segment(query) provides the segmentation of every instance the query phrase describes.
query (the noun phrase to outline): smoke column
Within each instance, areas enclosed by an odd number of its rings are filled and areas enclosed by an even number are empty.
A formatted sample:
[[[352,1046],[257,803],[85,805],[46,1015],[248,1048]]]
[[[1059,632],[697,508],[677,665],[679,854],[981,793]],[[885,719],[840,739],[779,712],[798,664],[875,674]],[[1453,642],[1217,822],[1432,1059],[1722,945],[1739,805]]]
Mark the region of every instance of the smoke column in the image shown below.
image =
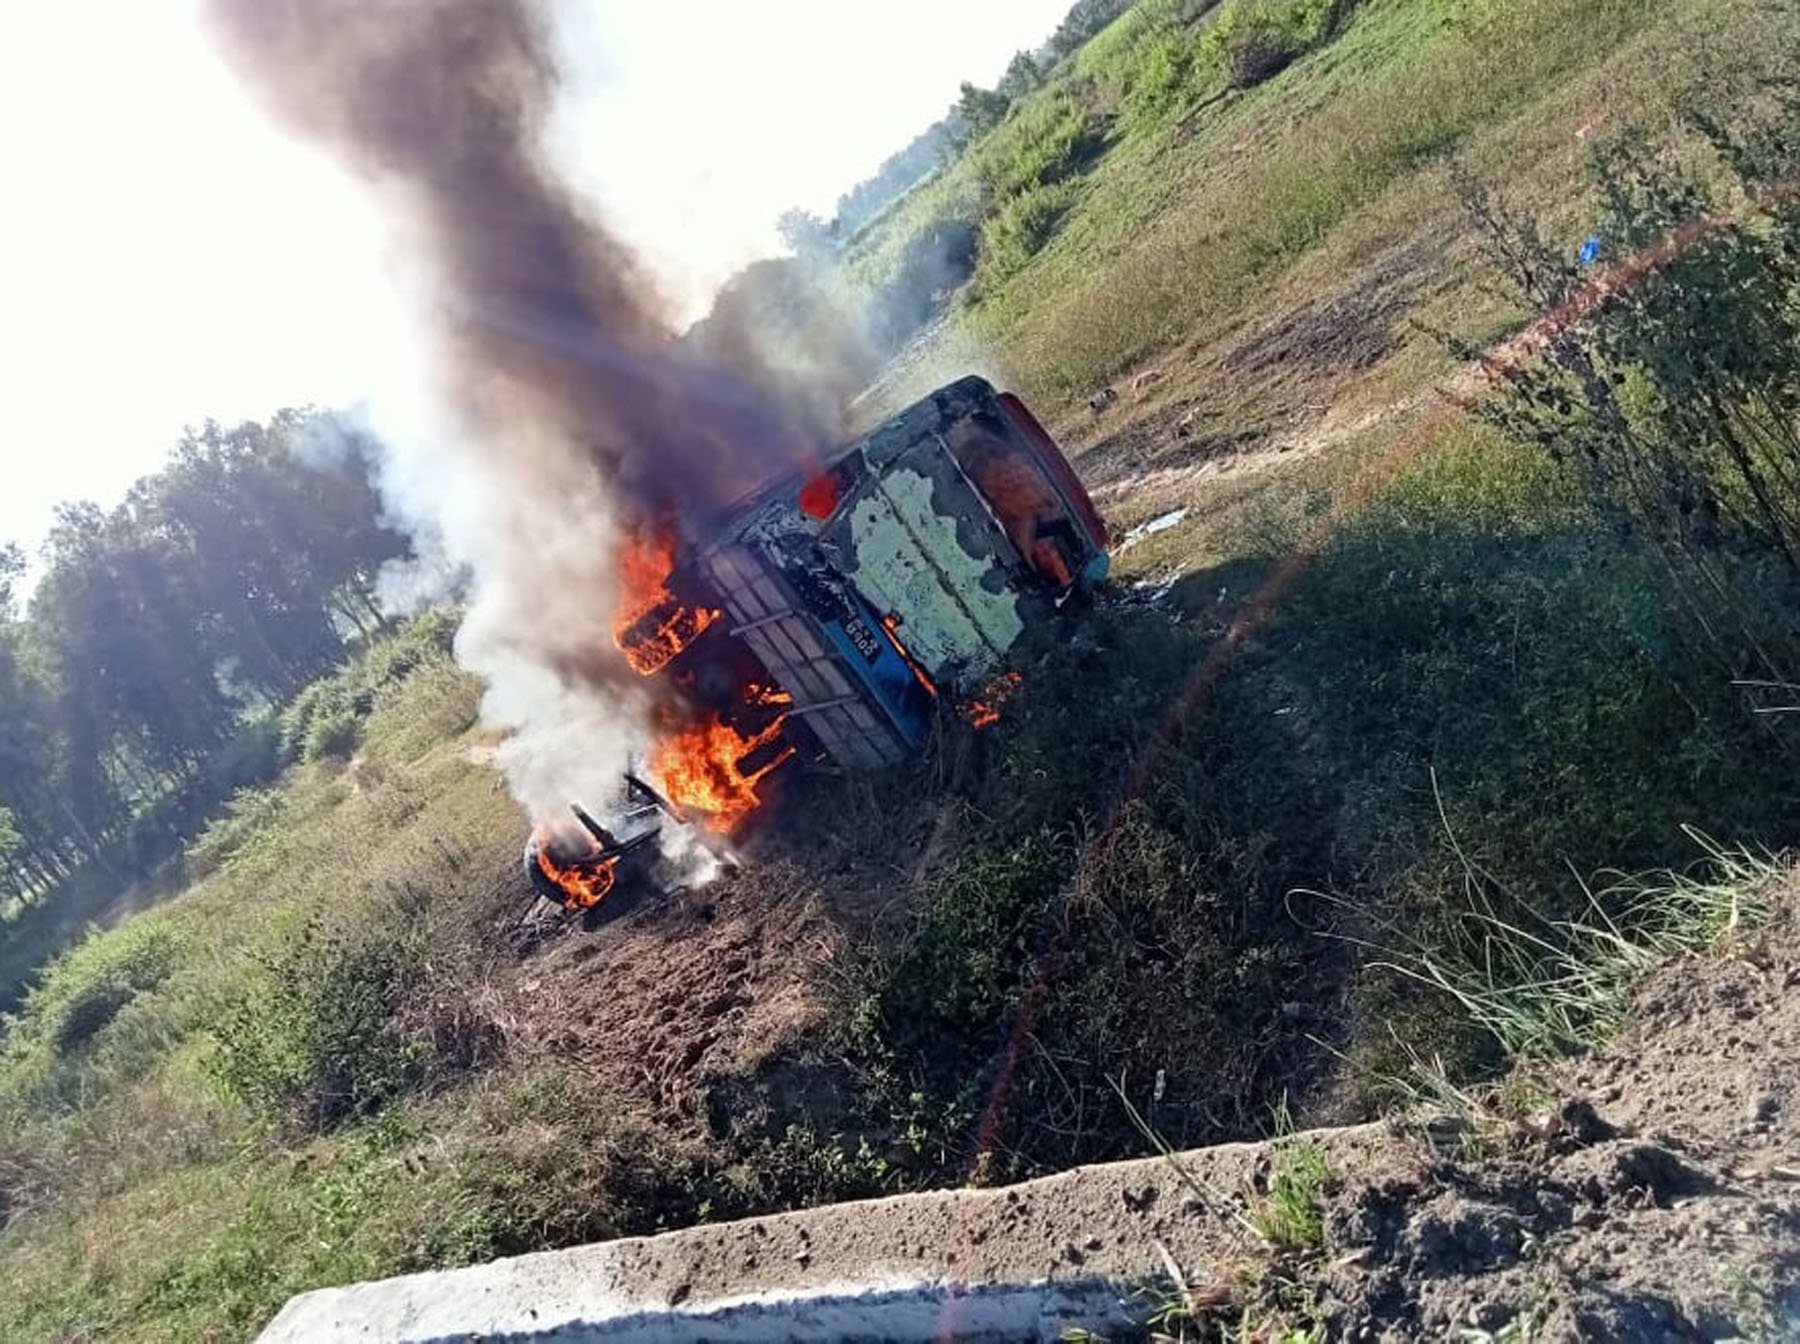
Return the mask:
[[[518,798],[537,816],[611,784],[649,710],[649,691],[616,654],[609,634],[618,529],[671,515],[699,521],[776,469],[813,451],[818,438],[749,382],[676,346],[635,260],[571,193],[544,157],[543,134],[559,86],[547,16],[533,0],[209,0],[209,15],[223,51],[283,124],[321,145],[378,192],[399,252],[419,275],[433,382],[458,431],[390,467],[400,509],[419,517],[474,578],[457,656],[488,683],[483,716],[513,733],[500,758]]]

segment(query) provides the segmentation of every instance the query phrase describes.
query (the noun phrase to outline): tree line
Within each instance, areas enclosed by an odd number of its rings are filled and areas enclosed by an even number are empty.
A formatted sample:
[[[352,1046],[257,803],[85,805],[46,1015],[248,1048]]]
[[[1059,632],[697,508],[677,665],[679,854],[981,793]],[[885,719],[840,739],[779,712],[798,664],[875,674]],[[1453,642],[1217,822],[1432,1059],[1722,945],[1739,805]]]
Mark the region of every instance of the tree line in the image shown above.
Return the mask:
[[[1015,100],[1041,85],[1048,72],[1128,9],[1135,0],[1076,0],[1053,34],[1035,51],[1017,51],[993,90],[964,81],[957,100],[940,119],[887,159],[869,177],[841,194],[829,222],[800,209],[785,213],[778,225],[784,243],[803,254],[841,245],[930,175],[954,162],[971,143],[1000,121]]]
[[[271,711],[384,625],[374,588],[381,565],[406,553],[408,541],[384,522],[372,475],[377,444],[338,416],[291,410],[229,428],[210,422],[183,435],[163,470],[142,479],[110,511],[88,501],[61,506],[41,555],[36,589],[24,596],[27,558],[18,545],[0,546],[0,884],[20,893],[52,886],[89,858],[124,870],[172,848],[205,808],[238,785],[273,773],[277,748]]]

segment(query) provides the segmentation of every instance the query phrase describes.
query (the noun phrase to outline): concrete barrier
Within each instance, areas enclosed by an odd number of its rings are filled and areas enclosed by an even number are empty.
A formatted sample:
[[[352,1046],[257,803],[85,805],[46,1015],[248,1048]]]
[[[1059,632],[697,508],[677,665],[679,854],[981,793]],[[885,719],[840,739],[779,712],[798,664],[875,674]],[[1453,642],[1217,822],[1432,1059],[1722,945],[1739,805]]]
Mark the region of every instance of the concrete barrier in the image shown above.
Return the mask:
[[[1102,1333],[1145,1315],[1152,1304],[1141,1286],[1166,1277],[1170,1259],[1196,1287],[1225,1276],[1259,1250],[1242,1214],[1249,1194],[1268,1176],[1269,1144],[1233,1144],[1157,1159],[1085,1167],[1012,1187],[931,1192],[848,1204],[506,1259],[485,1265],[310,1292],[292,1299],[262,1334],[263,1344],[346,1340],[424,1344],[428,1341],[780,1341],[1060,1340],[1074,1326]],[[1382,1126],[1368,1125],[1312,1134],[1339,1173],[1362,1166],[1388,1138]]]

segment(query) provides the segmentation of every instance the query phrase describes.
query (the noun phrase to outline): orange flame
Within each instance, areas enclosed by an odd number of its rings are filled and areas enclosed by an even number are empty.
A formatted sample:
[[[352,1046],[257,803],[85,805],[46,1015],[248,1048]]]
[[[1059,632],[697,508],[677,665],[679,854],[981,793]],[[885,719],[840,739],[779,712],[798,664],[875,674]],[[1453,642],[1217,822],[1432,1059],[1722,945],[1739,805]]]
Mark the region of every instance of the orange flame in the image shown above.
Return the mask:
[[[566,865],[557,863],[550,855],[551,833],[547,827],[539,827],[535,839],[536,861],[540,872],[564,893],[562,904],[570,911],[594,907],[609,894],[616,882],[616,859],[581,859]]]
[[[881,625],[889,640],[904,660],[920,684],[931,696],[936,697],[938,693],[935,683],[915,658],[910,650],[897,634],[902,621],[898,613],[890,612],[881,617]]]
[[[1007,671],[993,678],[979,693],[962,707],[961,712],[966,721],[977,729],[986,728],[999,720],[1003,708],[1017,692],[1024,680],[1018,671]]]
[[[765,706],[790,705],[794,702],[791,693],[777,686],[752,682],[744,691],[743,700],[744,704]]]
[[[761,767],[746,773],[741,766],[750,755],[777,740],[785,721],[785,714],[748,739],[715,715],[662,741],[654,751],[650,768],[661,791],[682,811],[701,816],[710,828],[723,834],[731,831],[760,804],[757,782],[795,753],[790,745]]]
[[[662,530],[653,534],[629,534],[619,554],[620,596],[613,624],[614,640],[636,672],[648,676],[661,670],[721,615],[717,609],[683,605],[666,586],[675,563],[675,544],[672,534]]]

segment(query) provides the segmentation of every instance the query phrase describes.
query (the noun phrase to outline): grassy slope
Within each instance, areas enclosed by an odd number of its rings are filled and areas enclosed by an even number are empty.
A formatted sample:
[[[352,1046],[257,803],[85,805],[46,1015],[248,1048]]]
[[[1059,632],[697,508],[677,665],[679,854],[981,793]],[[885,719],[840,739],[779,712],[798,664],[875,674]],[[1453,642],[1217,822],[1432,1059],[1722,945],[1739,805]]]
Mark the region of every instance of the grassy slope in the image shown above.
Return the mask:
[[[147,1337],[195,1338],[254,1325],[289,1283],[358,1272],[380,1263],[359,1247],[384,1236],[381,1226],[359,1228],[355,1211],[327,1208],[347,1181],[367,1195],[379,1182],[363,1140],[341,1153],[328,1144],[276,1158],[256,1142],[263,1120],[222,1092],[206,1063],[216,1046],[207,1029],[252,989],[259,962],[317,917],[379,927],[403,904],[442,933],[481,891],[481,879],[446,860],[517,831],[511,807],[495,808],[490,781],[468,767],[462,742],[421,749],[468,716],[472,691],[460,674],[434,663],[371,718],[371,744],[354,769],[312,765],[296,770],[254,826],[239,827],[240,848],[179,899],[83,944],[48,973],[8,1035],[0,1077],[8,1198],[29,1204],[36,1187],[60,1188],[55,1209],[8,1227],[1,1244],[9,1290],[0,1309],[0,1332],[13,1339],[132,1330]]]
[[[1265,85],[1146,130],[1125,114],[1055,239],[1024,269],[997,283],[981,283],[912,380],[922,384],[972,356],[1026,390],[1076,449],[1107,513],[1122,527],[1180,506],[1187,519],[1122,556],[1122,578],[1180,578],[1171,600],[1202,633],[1194,659],[1286,557],[1333,525],[1189,723],[1186,734],[1242,735],[1257,687],[1274,687],[1319,813],[1301,880],[1450,942],[1467,909],[1466,873],[1454,839],[1522,905],[1567,912],[1585,899],[1569,872],[1690,862],[1699,856],[1680,826],[1772,845],[1794,841],[1789,725],[1756,717],[1692,628],[1667,608],[1653,559],[1631,551],[1589,516],[1573,483],[1547,462],[1454,415],[1425,422],[1420,408],[1454,362],[1410,320],[1487,342],[1517,326],[1518,313],[1495,294],[1439,158],[1448,151],[1574,247],[1583,236],[1584,142],[1638,126],[1663,135],[1673,98],[1700,88],[1721,111],[1796,34],[1793,12],[1722,0],[1416,3],[1370,0],[1343,36]],[[1391,1068],[1385,1022],[1404,1019],[1415,1041],[1468,1062],[1487,1047],[1433,1001],[1368,976],[1342,1010],[1369,1069]],[[1091,47],[1059,83],[1113,98],[1150,29],[1127,19]],[[1237,795],[1276,806],[1296,796],[1291,760],[1273,753],[1233,767]],[[1186,837],[1199,854],[1292,847],[1283,818]],[[1098,418],[1080,406],[1089,390],[1116,378],[1124,399]],[[1224,888],[1229,907],[1253,912],[1268,896],[1256,879]],[[910,209],[929,215],[959,189],[953,173]],[[1122,376],[1140,368],[1158,378],[1140,394]],[[1343,355],[1375,334],[1370,363]],[[882,239],[868,237],[857,261],[880,255]],[[1199,421],[1188,438],[1172,433],[1177,418]],[[1170,1001],[1194,1002],[1178,977]]]
[[[1120,562],[1126,577],[1180,574],[1179,626],[1152,612],[1099,623],[1035,682],[1005,735],[939,762],[949,803],[907,934],[848,960],[837,1049],[865,1094],[918,1153],[912,1182],[955,1178],[996,1035],[1021,993],[1043,910],[1145,726],[1176,691],[1253,587],[1333,503],[1357,495],[1402,415],[1364,416],[1413,395],[1446,367],[1432,343],[1403,334],[1371,367],[1346,370],[1327,359],[1245,370],[1226,362],[1275,320],[1357,292],[1401,256],[1412,313],[1477,335],[1504,330],[1512,314],[1481,292],[1464,229],[1431,155],[1455,145],[1511,198],[1577,224],[1575,129],[1594,117],[1655,121],[1662,88],[1693,66],[1699,30],[1722,61],[1755,53],[1762,9],[1743,0],[1371,0],[1335,43],[1247,93],[1185,121],[1119,125],[1107,150],[1075,181],[1060,233],[1032,261],[994,280],[947,340],[976,343],[1089,451],[1087,465],[1115,519],[1190,506],[1187,523],[1134,548]],[[691,1157],[665,1138],[637,1133],[570,1068],[507,1064],[483,1025],[495,1020],[490,973],[504,949],[468,934],[493,928],[502,873],[513,863],[520,818],[468,754],[469,686],[441,665],[411,679],[371,721],[359,763],[300,769],[221,868],[169,904],[80,947],[45,980],[0,1054],[0,1187],[15,1215],[0,1235],[0,1335],[232,1338],[302,1287],[652,1227],[684,1184]],[[1452,421],[1397,478],[1387,471],[1198,714],[1174,735],[1096,875],[1006,1136],[1028,1166],[1109,1154],[1133,1143],[1105,1084],[1167,1072],[1155,1123],[1181,1142],[1257,1124],[1255,1111],[1288,1083],[1297,1031],[1281,1025],[1283,1000],[1337,992],[1282,898],[1294,886],[1330,886],[1414,926],[1450,918],[1464,878],[1436,812],[1433,771],[1459,834],[1500,879],[1537,901],[1570,892],[1564,862],[1586,869],[1689,857],[1677,826],[1772,844],[1794,840],[1786,748],[1696,661],[1654,597],[1643,565],[1592,527],[1568,481],[1530,455]],[[258,1033],[319,1001],[280,977],[315,970],[320,984],[371,946],[400,949],[399,1030],[349,1035],[388,1078],[384,1106],[321,1128],[293,1124],[294,1032]],[[1168,438],[1169,418],[1199,404],[1223,428],[1252,425],[1267,446],[1348,425],[1332,449],[1264,469],[1197,475],[1202,455]],[[1125,87],[1142,18],[1110,29],[1045,93]],[[1348,1017],[1406,1013],[1426,1044],[1467,1041],[1398,986],[1371,981],[1347,999]],[[896,208],[862,241],[877,268],[910,220],[976,188],[954,170]],[[1140,366],[1165,378],[1093,423],[1077,407],[1091,386]]]

